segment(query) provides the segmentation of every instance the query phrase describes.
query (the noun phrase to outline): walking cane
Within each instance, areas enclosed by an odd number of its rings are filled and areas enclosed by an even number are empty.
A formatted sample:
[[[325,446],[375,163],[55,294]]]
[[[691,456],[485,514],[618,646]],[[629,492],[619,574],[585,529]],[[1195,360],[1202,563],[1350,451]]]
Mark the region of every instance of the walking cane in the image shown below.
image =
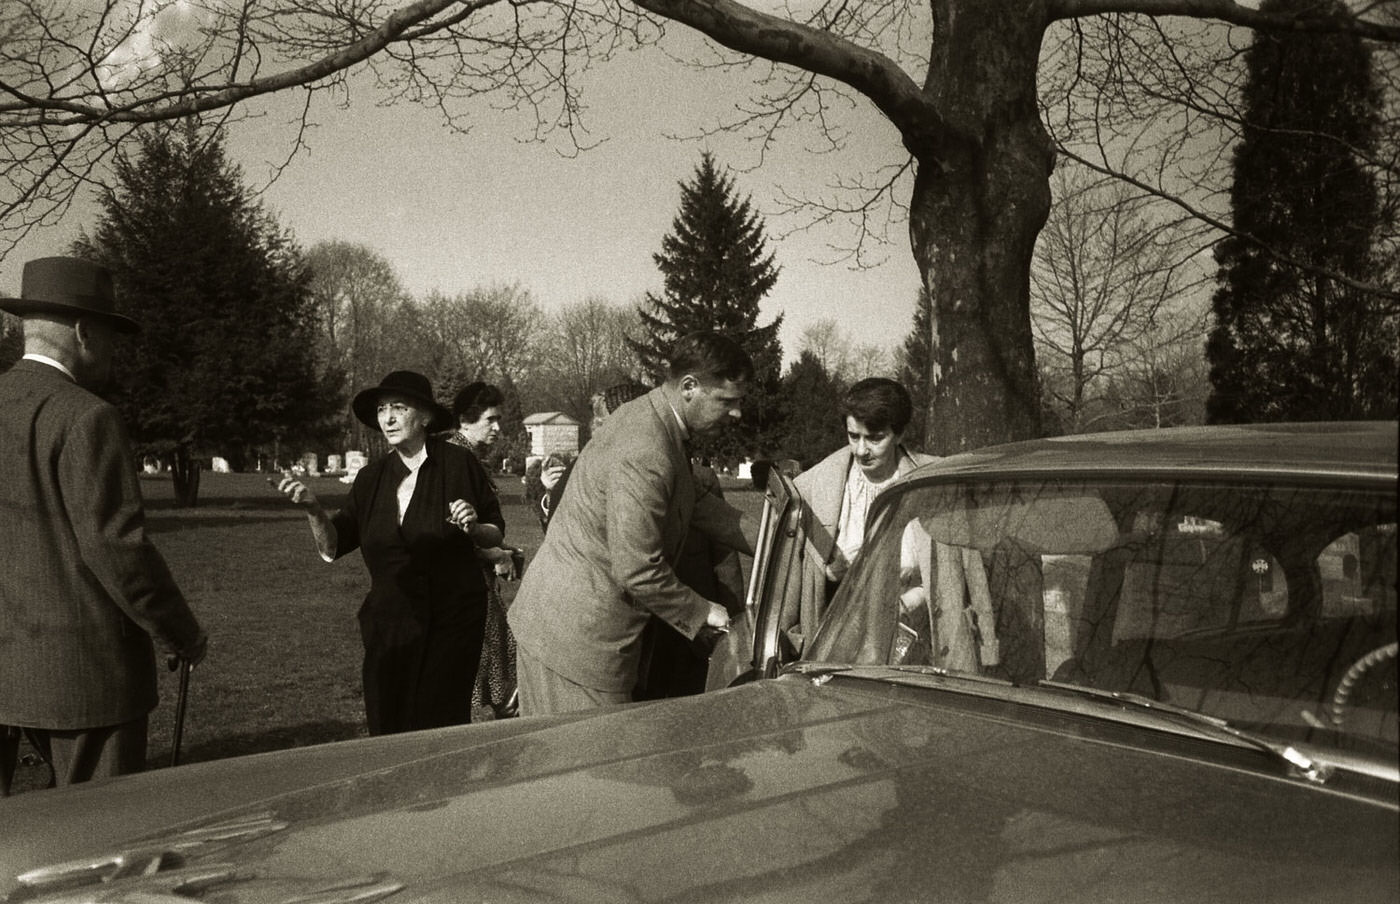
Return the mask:
[[[182,737],[187,705],[190,675],[192,667],[190,661],[171,657],[170,664],[171,669],[180,668],[179,688],[172,742],[172,748],[170,762],[171,768],[178,765],[180,748]]]

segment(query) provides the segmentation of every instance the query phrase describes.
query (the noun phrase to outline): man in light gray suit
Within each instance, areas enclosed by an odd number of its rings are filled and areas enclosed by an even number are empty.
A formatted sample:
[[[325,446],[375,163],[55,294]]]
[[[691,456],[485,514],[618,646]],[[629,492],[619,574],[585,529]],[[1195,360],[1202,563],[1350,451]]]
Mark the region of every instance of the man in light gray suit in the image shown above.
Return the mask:
[[[0,298],[0,308],[24,318],[25,356],[0,377],[0,547],[6,554],[0,565],[0,797],[9,794],[21,734],[26,735],[53,768],[59,786],[144,768],[148,714],[158,702],[153,636],[167,652],[194,663],[202,659],[208,642],[160,554],[145,536],[143,502],[126,430],[116,408],[93,393],[109,381],[116,333],[137,331],[137,323],[116,312],[110,272],[78,259],[57,257],[28,261],[23,270],[21,298]]]
[[[620,407],[608,417],[580,454],[538,554],[528,568],[507,616],[516,640],[521,715],[565,712],[628,701],[637,680],[641,633],[653,614],[690,639],[706,626],[726,631],[730,619],[725,607],[696,593],[677,578],[674,568],[698,502],[687,446],[691,438],[711,433],[740,416],[739,406],[753,377],[753,363],[736,342],[714,333],[693,333],[678,340],[671,353],[667,381],[647,394]]]

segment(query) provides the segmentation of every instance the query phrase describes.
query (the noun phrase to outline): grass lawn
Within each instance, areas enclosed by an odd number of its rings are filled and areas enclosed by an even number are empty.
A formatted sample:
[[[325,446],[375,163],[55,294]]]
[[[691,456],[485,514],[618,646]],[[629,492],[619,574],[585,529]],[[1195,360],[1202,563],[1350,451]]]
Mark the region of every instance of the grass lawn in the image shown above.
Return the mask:
[[[163,554],[210,637],[209,657],[192,673],[180,761],[187,763],[357,737],[365,734],[359,673],[362,649],[354,616],[368,588],[368,575],[357,552],[328,565],[316,553],[305,516],[268,485],[263,474],[204,474],[198,508],[176,509],[169,476],[142,477],[150,537]],[[518,477],[497,476],[509,542],[526,550],[527,566],[543,538],[537,519],[526,507]],[[168,766],[178,688],[177,675],[161,670],[161,702],[150,718],[149,768]],[[349,487],[332,478],[310,478],[308,484],[329,509],[341,504]],[[730,501],[757,514],[763,497],[744,484],[726,481],[726,494]],[[20,790],[48,781],[46,766],[21,766],[15,783]],[[503,584],[506,603],[511,601],[516,584]],[[490,710],[476,712],[473,718],[490,719]]]

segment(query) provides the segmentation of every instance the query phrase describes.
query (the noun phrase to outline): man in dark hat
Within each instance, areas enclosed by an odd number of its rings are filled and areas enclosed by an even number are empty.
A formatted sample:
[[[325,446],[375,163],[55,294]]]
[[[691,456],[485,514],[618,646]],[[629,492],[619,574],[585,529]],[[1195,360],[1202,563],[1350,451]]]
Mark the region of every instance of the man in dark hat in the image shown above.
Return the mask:
[[[25,355],[0,378],[0,547],[7,554],[0,568],[0,797],[9,793],[22,733],[52,766],[58,786],[141,770],[145,763],[148,715],[158,702],[153,637],[166,653],[196,664],[203,658],[208,641],[160,554],[145,536],[142,498],[126,429],[116,409],[94,393],[109,381],[116,334],[136,332],[138,324],[116,311],[109,271],[75,258],[55,257],[29,261],[24,268],[20,298],[0,298],[0,308],[23,318]]]

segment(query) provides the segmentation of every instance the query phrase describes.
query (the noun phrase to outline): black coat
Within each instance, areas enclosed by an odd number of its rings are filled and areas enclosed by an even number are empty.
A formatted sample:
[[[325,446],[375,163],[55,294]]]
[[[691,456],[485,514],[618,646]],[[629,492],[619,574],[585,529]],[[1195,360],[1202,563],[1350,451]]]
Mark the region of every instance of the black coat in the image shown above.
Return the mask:
[[[365,650],[363,677],[366,711],[371,735],[465,723],[470,720],[470,692],[480,658],[488,589],[471,539],[447,521],[449,501],[462,498],[476,509],[480,521],[504,527],[499,500],[483,467],[469,451],[436,438],[428,440],[428,452],[402,525],[397,524],[396,489],[408,472],[400,457],[392,452],[358,472],[346,505],[332,517],[337,531],[337,558],[360,547],[372,584],[358,614]]]

